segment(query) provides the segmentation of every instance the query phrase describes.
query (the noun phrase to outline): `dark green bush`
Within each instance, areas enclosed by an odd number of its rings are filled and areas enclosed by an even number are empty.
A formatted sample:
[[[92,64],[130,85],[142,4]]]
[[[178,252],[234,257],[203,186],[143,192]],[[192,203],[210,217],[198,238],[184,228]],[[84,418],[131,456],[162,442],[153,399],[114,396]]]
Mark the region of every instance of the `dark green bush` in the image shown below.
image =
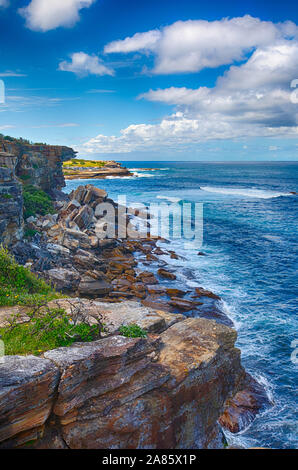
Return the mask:
[[[141,328],[141,327],[136,324],[133,324],[129,325],[124,325],[119,328],[119,330],[120,334],[126,337],[135,338],[140,337],[144,338],[147,336],[147,332]]]
[[[0,245],[0,306],[24,305],[29,304],[38,304],[47,300],[51,300],[60,296],[43,280],[40,279],[29,270],[23,266],[17,264],[15,260],[4,247]]]
[[[17,315],[10,320],[10,325],[4,328],[0,328],[0,332],[1,338],[5,345],[5,355],[26,354],[33,354],[38,355],[45,351],[59,347],[69,346],[75,342],[89,342],[100,338],[102,329],[101,324],[91,325],[85,322],[75,322],[62,308],[50,308],[46,306],[42,306],[33,309],[26,313],[28,321],[21,323]]]
[[[25,185],[23,189],[24,207],[24,217],[25,219],[31,216],[35,216],[37,214],[41,215],[45,215],[50,213],[54,213],[53,203],[49,195],[42,190],[30,184],[31,185]]]

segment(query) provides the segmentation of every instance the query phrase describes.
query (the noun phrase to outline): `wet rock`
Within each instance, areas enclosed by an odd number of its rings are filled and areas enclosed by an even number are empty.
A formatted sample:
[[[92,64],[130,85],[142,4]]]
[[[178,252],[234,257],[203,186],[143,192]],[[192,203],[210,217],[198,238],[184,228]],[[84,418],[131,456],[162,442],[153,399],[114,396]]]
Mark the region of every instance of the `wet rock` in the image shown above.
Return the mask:
[[[255,419],[256,415],[265,409],[271,406],[272,404],[269,399],[263,386],[260,384],[252,377],[248,373],[241,384],[240,389],[234,396],[233,398],[227,401],[224,412],[219,419],[219,424],[233,433],[238,433],[247,427]]]
[[[175,288],[166,288],[166,294],[171,297],[182,297],[186,295],[187,291],[185,291]]]
[[[175,274],[168,271],[162,268],[158,269],[158,275],[167,279],[174,280],[176,280],[177,276]]]
[[[137,277],[137,280],[143,282],[141,283],[151,285],[158,284],[158,280],[155,277],[153,273],[146,271],[139,273]]]
[[[194,309],[199,305],[202,303],[190,301],[185,299],[182,299],[178,297],[172,297],[171,301],[168,302],[171,306],[180,310],[185,311],[189,311]]]
[[[203,288],[204,287],[197,287],[195,288],[196,296],[199,297],[208,297],[216,300],[220,300],[220,297],[212,292]]]

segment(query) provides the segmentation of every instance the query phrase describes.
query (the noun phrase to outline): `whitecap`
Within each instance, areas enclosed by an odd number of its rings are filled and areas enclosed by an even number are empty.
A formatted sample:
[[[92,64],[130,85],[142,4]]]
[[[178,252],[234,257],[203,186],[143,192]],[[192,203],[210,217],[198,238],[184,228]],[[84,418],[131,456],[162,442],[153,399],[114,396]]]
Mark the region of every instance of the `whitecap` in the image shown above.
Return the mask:
[[[254,198],[267,199],[279,197],[284,196],[291,196],[291,193],[285,193],[273,191],[255,189],[239,188],[219,187],[203,186],[200,189],[203,191],[220,194],[235,196],[239,196],[250,197]]]

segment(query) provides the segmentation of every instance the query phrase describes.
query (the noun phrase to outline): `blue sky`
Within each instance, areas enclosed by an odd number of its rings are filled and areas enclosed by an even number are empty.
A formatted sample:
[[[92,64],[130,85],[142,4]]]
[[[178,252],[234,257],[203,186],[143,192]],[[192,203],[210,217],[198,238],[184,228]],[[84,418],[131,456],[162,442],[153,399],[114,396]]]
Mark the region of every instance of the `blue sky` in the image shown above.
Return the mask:
[[[298,11],[295,2],[245,1],[147,0],[137,1],[109,0],[0,0],[0,78],[5,82],[6,102],[0,105],[0,132],[14,136],[22,136],[34,141],[74,146],[82,157],[128,160],[297,160],[298,140],[298,86],[293,81],[298,78]]]

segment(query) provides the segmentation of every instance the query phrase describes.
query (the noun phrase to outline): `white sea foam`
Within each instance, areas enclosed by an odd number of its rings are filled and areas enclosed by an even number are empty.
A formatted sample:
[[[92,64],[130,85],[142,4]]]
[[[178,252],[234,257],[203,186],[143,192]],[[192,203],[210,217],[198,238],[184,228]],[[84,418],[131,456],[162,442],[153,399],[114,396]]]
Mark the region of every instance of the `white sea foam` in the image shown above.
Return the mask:
[[[202,186],[200,189],[207,192],[236,196],[252,197],[253,198],[267,199],[279,197],[284,196],[290,196],[290,193],[285,193],[273,191],[265,190],[254,189],[238,188],[220,187]]]
[[[170,196],[159,195],[155,197],[158,199],[164,199],[174,203],[177,203],[181,201],[181,198],[174,197]]]

